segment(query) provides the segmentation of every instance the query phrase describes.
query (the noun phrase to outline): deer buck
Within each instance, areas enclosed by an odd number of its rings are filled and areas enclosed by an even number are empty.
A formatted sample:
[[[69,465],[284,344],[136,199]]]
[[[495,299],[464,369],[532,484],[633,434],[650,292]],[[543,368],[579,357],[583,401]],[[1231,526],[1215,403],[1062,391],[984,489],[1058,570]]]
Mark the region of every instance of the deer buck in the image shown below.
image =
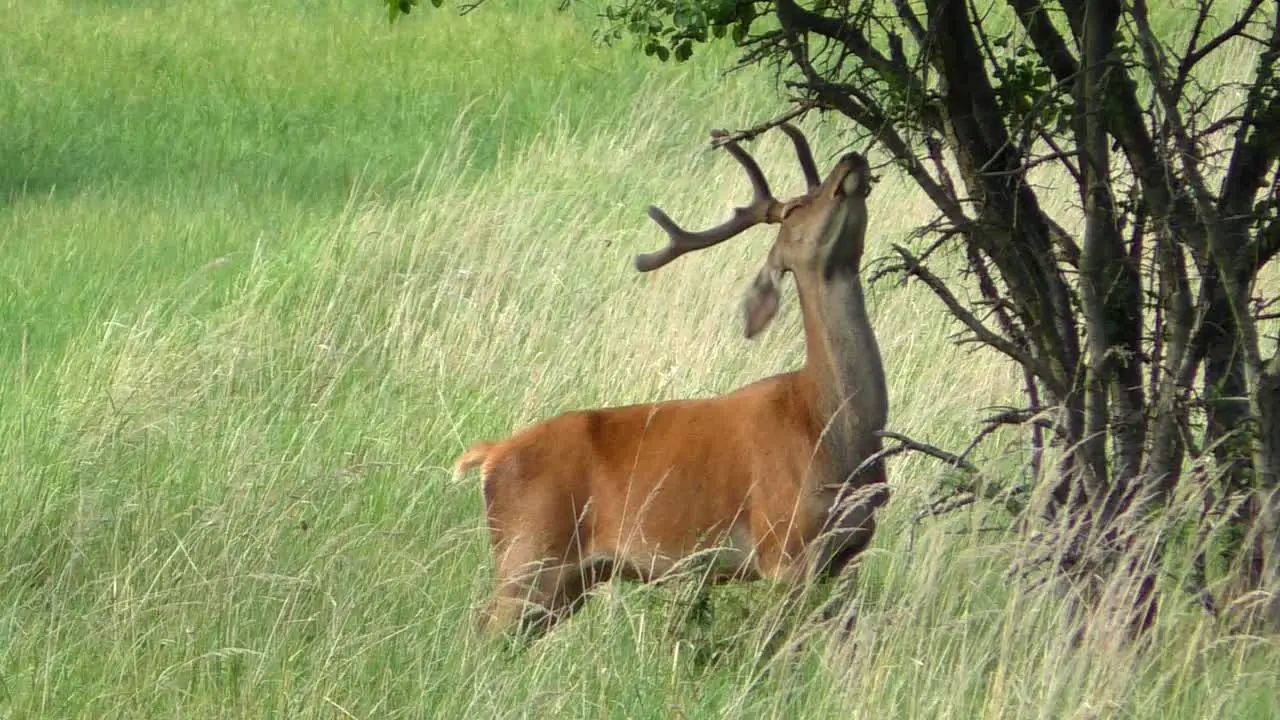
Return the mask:
[[[646,582],[662,579],[681,560],[710,549],[709,583],[768,578],[796,587],[835,576],[869,544],[875,529],[874,510],[888,500],[879,433],[887,419],[887,394],[880,354],[865,306],[860,273],[871,179],[867,161],[857,153],[845,154],[822,181],[803,133],[788,124],[779,126],[792,140],[808,186],[805,194],[784,202],[775,199],[757,162],[734,141],[722,145],[744,168],[753,187],[754,199],[723,224],[701,232],[686,231],[655,206],[648,213],[671,238],[664,249],[635,258],[639,272],[655,271],[683,254],[724,242],[759,224],[780,225],[775,242],[745,296],[745,335],[752,339],[768,326],[778,310],[782,275],[795,276],[808,353],[801,369],[763,379],[721,396],[569,412],[520,431],[500,442],[477,441],[456,460],[454,477],[482,465],[483,496],[496,567],[495,592],[482,622],[492,631],[517,625],[539,632],[574,614],[593,585],[613,574]]]

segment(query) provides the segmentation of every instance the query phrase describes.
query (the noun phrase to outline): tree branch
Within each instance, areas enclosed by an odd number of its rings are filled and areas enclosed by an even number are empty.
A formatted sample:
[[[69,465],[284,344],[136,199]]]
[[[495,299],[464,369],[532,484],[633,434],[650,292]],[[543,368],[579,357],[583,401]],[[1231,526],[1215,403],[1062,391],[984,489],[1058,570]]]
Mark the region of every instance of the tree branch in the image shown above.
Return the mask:
[[[1209,12],[1212,3],[1201,0],[1196,19],[1188,43],[1187,49],[1179,65],[1172,88],[1172,94],[1180,99],[1184,89],[1194,67],[1228,41],[1241,35],[1252,21],[1253,17],[1263,4],[1263,0],[1252,0],[1241,12],[1236,21],[1202,46],[1196,48],[1199,36]]]
[[[1112,497],[1124,497],[1127,487],[1140,473],[1145,442],[1145,411],[1139,361],[1142,329],[1141,288],[1138,272],[1125,250],[1118,223],[1115,200],[1111,190],[1110,160],[1105,105],[1121,8],[1115,0],[1090,0],[1086,5],[1083,33],[1083,70],[1077,84],[1077,106],[1084,110],[1077,117],[1077,137],[1085,183],[1085,226],[1080,279],[1089,348],[1090,370],[1086,393],[1086,427],[1081,449],[1092,471],[1087,480],[1092,499],[1101,500],[1099,493],[1105,491]],[[1106,442],[1113,443],[1112,460],[1108,464]],[[1104,510],[1102,524],[1107,524],[1114,509]]]
[[[1055,380],[1052,375],[1036,358],[1007,339],[994,332],[981,323],[955,296],[942,280],[921,264],[911,252],[899,244],[893,244],[893,248],[902,258],[907,273],[918,278],[928,286],[947,308],[949,312],[970,330],[979,341],[1006,355],[1023,366],[1029,368],[1042,382],[1051,383]]]
[[[1173,193],[1172,168],[1167,167],[1150,134],[1142,124],[1143,108],[1137,97],[1136,85],[1124,67],[1116,63],[1109,70],[1109,101],[1117,106],[1107,114],[1107,127],[1123,151],[1129,165],[1142,188],[1144,201],[1148,204],[1152,213],[1170,226],[1175,234],[1197,251],[1203,251],[1205,246],[1203,235],[1194,218],[1194,210],[1186,199]],[[1065,41],[1057,34],[1039,0],[1009,0],[1020,9],[1019,18],[1057,77],[1066,77],[1065,72],[1076,68],[1061,58],[1063,52],[1070,58]],[[1079,41],[1084,19],[1084,3],[1079,0],[1063,3],[1070,24]]]
[[[885,56],[878,51],[857,27],[835,18],[817,14],[801,7],[793,0],[775,0],[776,15],[783,28],[793,33],[814,33],[842,44],[865,64],[890,82],[907,89],[908,95],[923,100],[926,96],[925,90],[914,73],[903,63]],[[922,118],[926,124],[936,128],[941,125],[937,117],[929,117],[927,108],[923,108],[927,114]]]
[[[878,433],[882,438],[891,439],[898,443],[898,452],[911,451],[929,456],[953,467],[975,474],[980,474],[978,468],[967,460],[959,456],[926,443],[920,442],[900,433],[885,430]]]
[[[772,119],[742,130],[717,136],[711,142],[711,148],[716,149],[728,144],[751,140],[771,129],[807,114],[811,110],[818,106],[816,102],[809,100],[799,100],[792,109]]]
[[[1277,158],[1276,128],[1280,126],[1280,92],[1266,90],[1276,83],[1276,60],[1280,58],[1280,16],[1274,20],[1267,46],[1259,56],[1255,78],[1247,96],[1240,123],[1237,128],[1230,162],[1221,186],[1218,205],[1221,216],[1225,218],[1234,244],[1240,249],[1236,259],[1251,275],[1274,255],[1274,250],[1268,251],[1267,244],[1260,235],[1251,241],[1247,233],[1253,219],[1253,204]]]

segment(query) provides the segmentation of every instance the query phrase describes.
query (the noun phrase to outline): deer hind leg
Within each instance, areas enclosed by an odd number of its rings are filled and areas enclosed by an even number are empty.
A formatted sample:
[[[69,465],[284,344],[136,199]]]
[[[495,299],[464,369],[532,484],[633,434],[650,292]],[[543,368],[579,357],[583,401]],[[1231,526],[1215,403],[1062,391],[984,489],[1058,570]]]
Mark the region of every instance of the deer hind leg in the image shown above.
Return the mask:
[[[483,484],[483,495],[495,565],[493,596],[481,619],[483,628],[493,634],[517,629],[523,635],[537,637],[571,615],[581,606],[585,593],[599,579],[596,565],[582,563],[583,551],[579,514],[567,498],[554,492],[554,480],[538,474],[539,467],[517,452],[494,460]],[[524,490],[531,487],[548,490],[530,494]]]
[[[689,637],[692,630],[708,630],[712,621],[711,589],[714,582],[714,566],[716,559],[714,552],[702,551],[680,561],[678,565],[654,583],[672,588],[671,609],[664,628],[664,634],[668,641],[678,644]]]
[[[575,557],[566,557],[562,554],[547,554],[539,560],[531,560],[516,553],[508,553],[500,560],[495,579],[495,590],[484,616],[484,628],[493,634],[512,630],[530,640],[538,638],[582,608],[588,590],[610,574],[608,565],[600,562],[582,562]]]
[[[767,633],[761,645],[756,661],[757,670],[761,669],[782,651],[785,657],[803,651],[809,642],[810,632],[809,620],[816,615],[824,621],[832,619],[845,606],[830,589],[828,578],[812,571],[812,564],[807,562],[796,562],[777,576],[783,587],[783,596],[776,608],[768,613],[761,629]],[[850,577],[853,573],[851,569],[842,575],[842,579]]]

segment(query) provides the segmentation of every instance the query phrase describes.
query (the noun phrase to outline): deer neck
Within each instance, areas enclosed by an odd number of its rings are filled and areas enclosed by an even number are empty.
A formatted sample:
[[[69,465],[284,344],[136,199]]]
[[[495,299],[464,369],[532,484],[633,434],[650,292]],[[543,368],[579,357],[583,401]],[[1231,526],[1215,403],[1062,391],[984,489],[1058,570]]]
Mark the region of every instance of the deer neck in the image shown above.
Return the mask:
[[[880,351],[867,313],[862,285],[856,269],[837,269],[828,276],[821,270],[796,276],[805,329],[807,357],[805,366],[801,371],[802,382],[809,388],[810,408],[814,423],[822,431],[822,445],[831,470],[827,482],[851,481],[855,484],[874,481],[875,469],[866,470],[857,477],[851,476],[861,463],[881,448],[881,439],[875,434],[885,426],[888,411],[887,392]]]

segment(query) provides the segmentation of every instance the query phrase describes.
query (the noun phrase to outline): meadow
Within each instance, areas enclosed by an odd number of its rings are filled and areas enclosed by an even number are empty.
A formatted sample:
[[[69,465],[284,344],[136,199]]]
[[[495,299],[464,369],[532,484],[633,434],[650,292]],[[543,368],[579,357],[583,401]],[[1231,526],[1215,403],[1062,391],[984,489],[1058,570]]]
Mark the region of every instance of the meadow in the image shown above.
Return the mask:
[[[450,483],[448,465],[464,446],[571,408],[718,393],[803,362],[803,339],[789,283],[778,323],[759,340],[743,340],[737,301],[772,239],[763,230],[642,277],[630,258],[666,241],[643,211],[652,202],[692,226],[715,223],[749,191],[736,163],[704,148],[709,128],[750,124],[780,109],[770,78],[746,71],[724,76],[733,54],[715,47],[684,66],[663,66],[632,50],[593,43],[590,9],[558,14],[550,2],[495,0],[470,16],[428,10],[391,26],[375,0],[153,2],[148,0],[0,0],[0,718],[903,717],[946,718],[1275,717],[1280,696],[1280,651],[1274,639],[1226,633],[1175,590],[1149,647],[1101,653],[1072,649],[1063,638],[1059,597],[1024,591],[1004,577],[1018,539],[980,509],[913,524],[943,476],[931,461],[903,456],[889,466],[895,494],[863,564],[851,643],[812,642],[799,658],[757,675],[747,646],[708,664],[662,635],[672,592],[618,584],[605,588],[583,613],[522,653],[510,653],[477,634],[471,618],[490,588],[478,482]],[[986,406],[1019,400],[1019,375],[996,357],[953,346],[951,325],[923,288],[882,282],[868,292],[888,375],[893,429],[944,447],[962,446]],[[888,175],[872,194],[868,257],[880,255],[930,215],[928,202]],[[766,137],[752,145],[778,191],[803,182],[784,138]],[[762,600],[756,587],[718,592],[712,643]],[[824,168],[843,147],[839,128],[805,124]],[[1016,445],[995,444],[978,461],[1017,472]]]

